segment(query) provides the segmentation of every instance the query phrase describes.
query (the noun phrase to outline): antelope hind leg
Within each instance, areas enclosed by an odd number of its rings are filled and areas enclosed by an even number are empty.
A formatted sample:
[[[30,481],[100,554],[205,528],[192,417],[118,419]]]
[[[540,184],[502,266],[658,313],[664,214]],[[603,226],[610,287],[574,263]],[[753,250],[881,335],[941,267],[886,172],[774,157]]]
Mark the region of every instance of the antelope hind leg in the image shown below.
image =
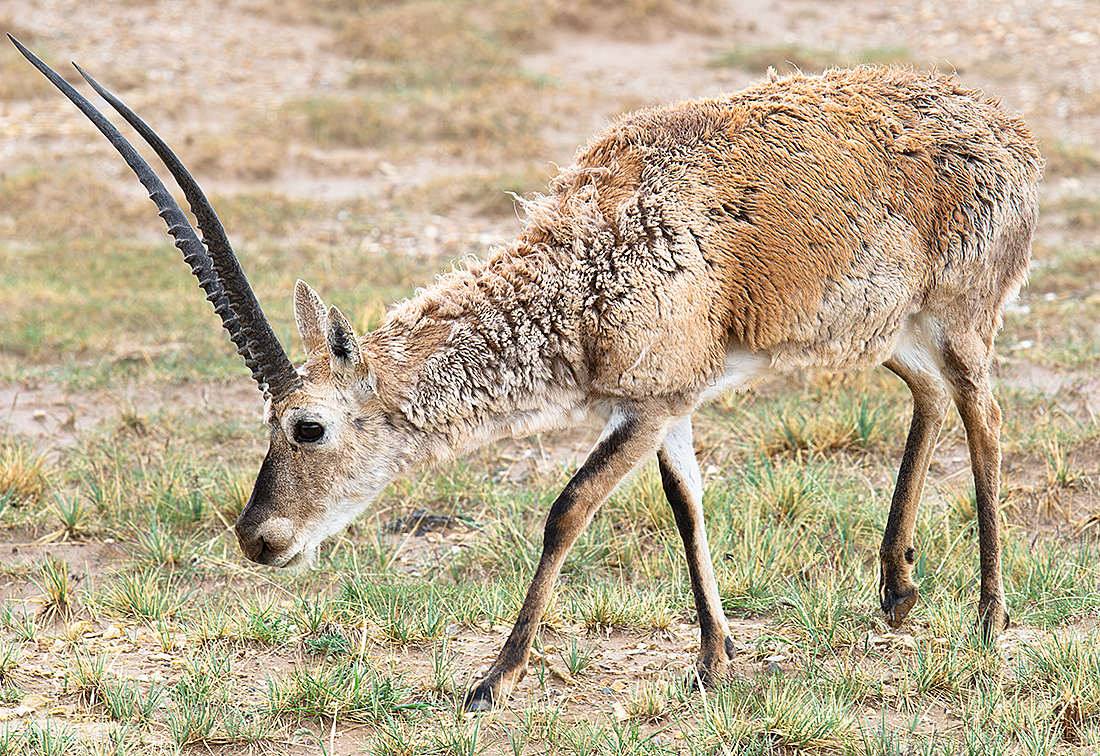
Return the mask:
[[[949,344],[944,350],[945,376],[950,384],[965,429],[975,487],[980,554],[981,588],[977,619],[983,639],[991,643],[1010,623],[1002,581],[999,533],[999,490],[1001,457],[999,439],[1001,412],[991,390],[989,379],[990,355],[981,338],[975,334],[969,334],[970,338],[959,338],[960,344]]]
[[[919,590],[911,577],[915,557],[914,536],[916,516],[933,450],[945,417],[949,402],[946,384],[932,365],[931,357],[924,347],[915,347],[916,351],[903,355],[897,355],[884,365],[904,380],[912,392],[914,403],[913,416],[880,550],[880,602],[888,625],[893,628],[899,627],[916,602]]]

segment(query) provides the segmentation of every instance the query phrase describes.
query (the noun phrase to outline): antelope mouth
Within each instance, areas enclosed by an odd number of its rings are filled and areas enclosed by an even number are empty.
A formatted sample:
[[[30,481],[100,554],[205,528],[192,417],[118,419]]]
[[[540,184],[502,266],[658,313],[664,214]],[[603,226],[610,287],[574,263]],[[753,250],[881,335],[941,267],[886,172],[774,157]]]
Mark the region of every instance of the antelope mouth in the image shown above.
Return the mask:
[[[306,565],[312,561],[305,550],[300,550],[281,563],[272,563],[272,565],[280,569],[290,569]]]
[[[311,551],[304,547],[296,536],[297,530],[293,521],[284,517],[273,517],[257,523],[251,518],[246,517],[248,510],[236,522],[235,533],[241,550],[250,561],[268,566],[279,568],[291,567],[308,560]]]
[[[265,545],[257,553],[254,549],[250,551],[242,544],[242,550],[251,562],[280,569],[292,568],[307,564],[312,561],[311,554],[307,549],[301,549],[291,552],[272,549]]]

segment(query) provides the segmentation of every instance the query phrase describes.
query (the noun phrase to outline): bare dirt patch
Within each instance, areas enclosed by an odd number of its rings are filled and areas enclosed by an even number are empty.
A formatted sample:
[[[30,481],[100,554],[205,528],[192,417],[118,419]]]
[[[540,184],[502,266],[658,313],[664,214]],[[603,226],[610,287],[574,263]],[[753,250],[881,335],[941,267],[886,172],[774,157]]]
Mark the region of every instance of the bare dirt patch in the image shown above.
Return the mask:
[[[229,195],[266,192],[327,202],[362,199],[379,213],[395,213],[406,236],[391,236],[372,224],[351,230],[334,219],[319,220],[292,243],[342,243],[350,236],[355,250],[413,255],[476,251],[515,232],[521,220],[506,213],[483,213],[477,201],[458,201],[445,219],[431,214],[432,191],[504,157],[406,145],[391,153],[377,145],[324,148],[297,137],[284,145],[262,131],[281,128],[287,104],[339,91],[364,67],[338,51],[336,30],[306,13],[282,13],[258,0],[128,3],[10,0],[0,12],[32,47],[59,63],[72,58],[113,87],[186,157],[193,150],[197,175],[207,189]],[[568,160],[576,146],[624,109],[736,90],[766,72],[714,63],[733,49],[787,59],[856,61],[883,57],[958,71],[966,83],[1002,98],[1032,123],[1057,169],[1048,179],[1043,198],[1096,200],[1100,180],[1089,156],[1100,148],[1100,87],[1093,59],[1100,42],[1100,6],[1090,0],[943,1],[937,0],[732,0],[688,5],[698,22],[650,20],[624,34],[611,16],[549,27],[521,57],[524,69],[555,84],[544,97],[551,104],[573,99],[576,111],[535,131],[548,153],[529,156],[537,167]],[[686,677],[699,640],[686,604],[666,630],[615,629],[592,635],[566,625],[545,633],[543,647],[501,721],[511,725],[528,711],[564,711],[568,721],[639,721],[626,713],[643,680]],[[62,380],[37,379],[0,385],[0,431],[55,455],[79,446],[91,433],[125,424],[129,417],[221,412],[259,429],[261,399],[247,378],[209,384],[163,383],[97,390],[70,389]],[[83,606],[69,622],[43,628],[39,641],[27,642],[19,668],[23,700],[0,703],[0,717],[28,705],[22,716],[40,723],[59,716],[88,732],[108,729],[102,703],[72,689],[64,678],[74,638],[142,685],[179,682],[194,644],[183,632],[161,636],[151,622],[103,617]],[[65,100],[52,97],[0,101],[0,176],[65,159],[117,183],[121,195],[143,201],[142,192],[112,151]],[[106,539],[41,542],[39,533],[8,529],[0,534],[0,600],[23,601],[43,593],[28,577],[51,555],[71,565],[78,585],[101,584],[125,561],[122,548]],[[1023,346],[999,366],[1002,385],[1052,397],[1063,414],[1082,424],[1100,412],[1100,385],[1091,366],[1065,368],[1038,360]],[[308,716],[284,723],[273,743],[203,743],[198,753],[353,753],[375,744],[375,728],[345,720],[338,710],[334,718]],[[519,484],[569,467],[592,445],[590,431],[504,444],[479,459],[493,478]],[[292,644],[225,644],[242,702],[263,704],[265,676],[282,679],[316,661],[297,634]],[[764,618],[746,615],[731,620],[737,652],[734,675],[753,681],[793,672],[806,661]],[[479,534],[475,529],[391,534],[385,544],[405,575],[439,572]],[[883,692],[864,706],[865,723],[872,731],[898,688],[890,670],[913,649],[912,635],[885,633],[877,624],[860,638],[865,648],[882,650],[869,669]],[[432,648],[381,643],[364,629],[351,640],[381,664],[393,666],[423,701],[433,695]],[[248,596],[271,589],[286,608],[296,600],[241,562],[211,560],[195,585],[206,595]],[[491,624],[448,632],[461,690],[489,663],[505,638],[508,628]],[[1097,452],[1087,441],[1075,460],[1087,483],[1063,493],[1073,512],[1052,526],[1027,512],[1018,518],[1041,530],[1095,525]],[[1096,246],[1095,227],[1068,215],[1042,221],[1037,237],[1043,249]],[[1055,519],[1040,462],[1006,456],[1010,477],[1027,488],[1026,505]],[[918,734],[954,732],[963,726],[961,711],[939,698],[918,717]],[[966,476],[965,448],[952,436],[937,449],[936,484]],[[570,639],[595,649],[592,667],[575,677],[561,674]],[[672,752],[688,752],[682,735],[659,716],[641,726]],[[1045,634],[1017,627],[1000,640],[1011,661],[1013,648]],[[159,730],[140,745],[152,752],[171,750],[170,734]],[[115,354],[120,360],[149,360],[160,344]],[[1094,620],[1073,623],[1065,633],[1089,638]],[[216,536],[224,554],[236,551],[229,529]],[[890,710],[891,725],[901,730],[911,722]],[[370,270],[336,270],[334,277],[370,275]],[[14,225],[0,206],[0,233]],[[869,595],[861,612],[878,615]],[[875,483],[893,473],[870,471]],[[1071,296],[1088,297],[1085,283]]]

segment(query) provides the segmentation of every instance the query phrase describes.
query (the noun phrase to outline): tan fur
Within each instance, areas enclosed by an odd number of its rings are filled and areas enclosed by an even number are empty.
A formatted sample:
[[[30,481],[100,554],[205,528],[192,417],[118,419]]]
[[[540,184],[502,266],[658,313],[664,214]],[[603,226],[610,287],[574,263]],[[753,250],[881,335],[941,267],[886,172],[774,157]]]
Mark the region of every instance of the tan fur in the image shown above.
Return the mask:
[[[515,242],[447,276],[392,311],[382,326],[346,349],[351,327],[302,284],[296,292],[296,314],[308,355],[303,388],[269,411],[273,447],[237,531],[246,554],[272,564],[293,563],[357,514],[386,482],[400,473],[500,438],[584,423],[608,424],[605,437],[551,510],[543,559],[515,630],[488,676],[470,696],[472,709],[499,701],[523,674],[531,639],[567,548],[621,477],[660,447],[664,484],[684,534],[704,635],[699,674],[707,681],[722,672],[726,628],[701,528],[697,466],[690,452],[690,427],[670,446],[664,436],[719,388],[745,388],[764,374],[798,369],[857,369],[885,363],[913,388],[916,409],[882,550],[884,611],[898,623],[917,597],[911,575],[913,522],[932,448],[950,395],[963,413],[978,482],[982,553],[982,612],[989,634],[1006,624],[996,527],[999,413],[987,383],[992,345],[1004,302],[1016,294],[1027,274],[1041,160],[1024,122],[949,77],[900,69],[863,68],[766,81],[733,96],[642,111],[624,118],[590,141],[554,181],[548,195],[524,201],[528,224]],[[326,436],[317,443],[295,441],[298,424],[311,418],[324,425]]]
[[[416,423],[450,425],[455,419],[541,401],[547,385],[626,398],[697,390],[720,371],[728,344],[771,355],[777,369],[867,367],[888,357],[903,319],[920,309],[974,322],[979,331],[993,332],[1002,300],[1014,295],[1027,272],[1027,244],[1005,244],[1014,235],[1025,237],[1033,219],[1038,154],[1022,123],[948,79],[900,70],[859,69],[765,83],[734,97],[648,110],[625,118],[582,149],[545,198],[525,203],[531,224],[515,243],[445,279],[395,311],[384,327],[366,340],[380,366],[381,388],[401,395]],[[478,387],[442,363],[454,360],[491,365],[489,386]],[[387,346],[423,340],[413,364],[391,363]],[[400,376],[415,376],[419,385],[399,385]],[[446,339],[452,350],[428,352]]]
[[[614,486],[656,452],[663,487],[683,542],[701,631],[696,679],[707,685],[724,675],[733,650],[702,522],[702,481],[691,438],[691,414],[699,404],[727,389],[743,389],[768,374],[802,368],[854,369],[881,363],[908,384],[915,404],[880,549],[880,604],[889,625],[898,626],[916,602],[914,523],[935,441],[952,400],[964,422],[975,488],[981,578],[978,613],[982,639],[991,640],[1010,622],[1001,577],[998,509],[1001,414],[989,384],[993,342],[1005,301],[1016,294],[1027,273],[1041,159],[1023,122],[948,77],[902,69],[855,69],[769,80],[730,97],[646,110],[627,117],[592,139],[553,183],[549,195],[524,202],[529,224],[514,243],[444,279],[394,310],[380,329],[359,339],[347,318],[300,281],[295,290],[295,317],[308,357],[296,374],[257,303],[207,199],[165,143],[113,95],[85,77],[163,159],[198,217],[206,246],[142,157],[71,85],[16,42],[22,53],[92,120],[138,174],[264,395],[272,440],[249,501],[235,528],[247,557],[277,567],[307,561],[324,538],[342,529],[397,475],[498,438],[589,422],[604,424],[601,438],[547,512],[542,555],[515,625],[496,660],[466,699],[467,710],[487,709],[505,699],[525,672],[530,649],[567,552]]]

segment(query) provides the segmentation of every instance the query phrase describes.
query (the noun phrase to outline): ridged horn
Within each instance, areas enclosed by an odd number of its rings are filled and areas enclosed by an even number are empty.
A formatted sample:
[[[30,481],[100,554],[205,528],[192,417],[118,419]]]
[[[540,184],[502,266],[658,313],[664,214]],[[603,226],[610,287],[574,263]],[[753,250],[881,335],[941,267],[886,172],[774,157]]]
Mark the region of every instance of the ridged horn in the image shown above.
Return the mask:
[[[265,396],[277,403],[301,385],[301,380],[269,324],[241,267],[214,210],[194,179],[172,151],[157,134],[124,104],[76,65],[82,76],[149,144],[169,169],[187,198],[202,235],[201,240],[172,196],[146,162],[111,122],[65,80],[9,34],[9,39],[29,61],[81,110],[122,156],[145,187],[192,271]]]

